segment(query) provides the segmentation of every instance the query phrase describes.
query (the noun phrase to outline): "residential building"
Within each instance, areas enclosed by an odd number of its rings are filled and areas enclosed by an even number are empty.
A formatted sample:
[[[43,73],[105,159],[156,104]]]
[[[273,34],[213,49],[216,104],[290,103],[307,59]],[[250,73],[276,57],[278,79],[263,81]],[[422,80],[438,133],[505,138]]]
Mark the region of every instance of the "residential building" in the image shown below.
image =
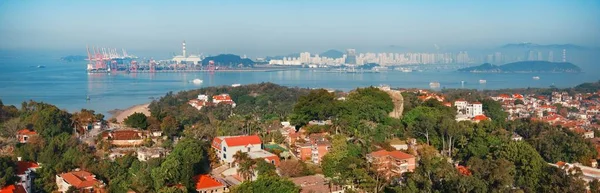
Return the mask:
[[[30,192],[32,192],[32,176],[33,178],[32,173],[34,172],[40,167],[38,163],[34,162],[26,161],[21,161],[21,159],[19,156],[17,163],[17,169],[16,173],[19,178],[19,181],[15,184],[22,186],[24,190],[29,193]]]
[[[144,148],[139,148],[136,153],[139,161],[146,161],[153,158],[158,158],[165,157],[168,155],[168,151],[162,147],[148,148],[142,147]]]
[[[227,192],[229,191],[226,186],[222,183],[218,181],[211,176],[207,174],[199,174],[201,175],[197,175],[193,178],[196,190],[199,193],[222,193]]]
[[[114,130],[112,131],[108,131],[103,133],[102,136],[104,140],[110,141],[111,144],[117,146],[139,146],[143,144],[145,136],[143,132],[138,130]]]
[[[412,172],[416,167],[416,158],[412,155],[396,150],[392,151],[382,150],[378,150],[380,151],[373,152],[367,155],[367,161],[372,164],[376,168],[378,172],[383,175],[388,179],[401,176],[404,172]]]
[[[212,101],[215,105],[222,104],[228,104],[235,108],[236,104],[231,98],[229,94],[219,94],[221,95],[217,95],[213,96],[213,101]]]
[[[332,184],[322,175],[318,174],[316,175],[306,176],[291,178],[290,179],[295,185],[301,188],[301,189],[300,193],[343,193],[345,189],[341,186]]]
[[[11,184],[0,188],[0,193],[28,193],[23,187],[23,186]]]
[[[265,150],[260,149],[262,150],[248,152],[249,157],[252,159],[262,159],[266,161],[268,163],[274,164],[275,166],[279,166],[280,162],[279,156],[276,155]]]
[[[468,103],[467,101],[463,100],[456,100],[453,105],[457,108],[457,112],[456,121],[460,121],[469,120],[477,122],[484,120],[488,120],[487,119],[483,113],[482,107],[482,103],[478,102]]]
[[[215,137],[212,142],[211,146],[215,149],[218,156],[221,162],[225,163],[230,164],[234,161],[233,155],[239,151],[246,153],[256,151],[262,151],[262,142],[260,138],[256,135],[252,135],[250,136],[223,136]]]
[[[56,182],[59,192],[67,192],[71,186],[78,190],[88,192],[101,192],[105,184],[101,181],[95,178],[95,176],[89,172],[81,170],[76,170],[76,171],[65,173],[59,174],[61,175],[56,175]]]
[[[25,143],[29,142],[29,139],[34,136],[37,136],[37,132],[32,130],[26,129],[22,129],[18,131],[17,132],[16,137],[19,143]]]

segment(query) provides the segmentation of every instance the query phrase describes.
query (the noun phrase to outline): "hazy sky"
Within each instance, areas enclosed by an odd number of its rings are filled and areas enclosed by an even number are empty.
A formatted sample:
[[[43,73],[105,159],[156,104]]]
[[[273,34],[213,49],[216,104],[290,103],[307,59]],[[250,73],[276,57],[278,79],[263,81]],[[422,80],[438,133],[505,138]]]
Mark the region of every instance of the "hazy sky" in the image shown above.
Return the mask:
[[[187,40],[188,52],[219,53],[230,53],[254,55],[272,55],[303,51],[320,52],[330,48],[355,48],[360,51],[379,50],[393,46],[412,48],[433,48],[434,43],[443,48],[482,48],[493,47],[508,43],[529,42],[544,44],[558,44],[571,43],[589,46],[600,46],[600,0],[568,0],[560,1],[548,0],[530,1],[522,0],[486,1],[349,1],[255,1],[251,0],[235,1],[220,0],[214,1],[113,1],[1,0],[0,5],[0,49],[84,49],[86,44],[142,51],[179,52],[181,40]]]

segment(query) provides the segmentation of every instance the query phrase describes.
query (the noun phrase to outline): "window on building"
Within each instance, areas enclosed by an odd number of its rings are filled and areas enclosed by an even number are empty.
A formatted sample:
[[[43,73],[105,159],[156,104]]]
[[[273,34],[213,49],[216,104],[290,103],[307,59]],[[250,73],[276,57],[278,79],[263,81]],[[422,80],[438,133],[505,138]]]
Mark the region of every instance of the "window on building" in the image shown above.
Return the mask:
[[[223,153],[223,159],[226,159],[227,158],[225,153]]]
[[[270,163],[275,164],[275,161],[273,160],[270,161],[272,162]]]
[[[223,151],[226,152],[226,147],[223,147]]]
[[[248,147],[247,150],[249,153],[251,151],[251,147]]]

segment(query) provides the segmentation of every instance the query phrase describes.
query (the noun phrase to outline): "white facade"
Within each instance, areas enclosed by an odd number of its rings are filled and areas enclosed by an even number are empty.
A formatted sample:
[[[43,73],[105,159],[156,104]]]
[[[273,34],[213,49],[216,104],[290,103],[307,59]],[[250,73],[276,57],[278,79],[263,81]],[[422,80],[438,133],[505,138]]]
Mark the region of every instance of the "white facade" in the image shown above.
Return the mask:
[[[238,136],[222,136],[220,137],[216,137],[212,145],[216,152],[221,162],[227,163],[231,164],[234,160],[233,155],[234,155],[239,151],[246,153],[254,151],[261,151],[262,149],[262,142],[252,143],[247,143],[243,145],[231,145],[227,144],[227,140],[224,139],[229,138],[230,138],[234,139],[240,137]],[[249,137],[247,136],[241,136],[244,137]]]
[[[478,115],[483,115],[482,104],[478,102],[473,103],[471,104],[466,101],[458,100],[460,101],[455,101],[455,103],[454,104],[457,109],[458,114],[461,115],[466,115],[466,117],[470,118],[474,117]]]

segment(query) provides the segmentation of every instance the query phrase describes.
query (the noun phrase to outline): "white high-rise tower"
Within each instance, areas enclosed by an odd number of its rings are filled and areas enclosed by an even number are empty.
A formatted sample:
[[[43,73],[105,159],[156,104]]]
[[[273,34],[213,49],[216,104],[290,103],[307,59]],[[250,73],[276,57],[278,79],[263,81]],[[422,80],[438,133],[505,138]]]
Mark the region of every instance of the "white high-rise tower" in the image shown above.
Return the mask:
[[[563,49],[562,62],[566,62],[566,49]]]
[[[186,46],[185,39],[182,44],[182,54],[185,59],[187,57],[186,52]]]

